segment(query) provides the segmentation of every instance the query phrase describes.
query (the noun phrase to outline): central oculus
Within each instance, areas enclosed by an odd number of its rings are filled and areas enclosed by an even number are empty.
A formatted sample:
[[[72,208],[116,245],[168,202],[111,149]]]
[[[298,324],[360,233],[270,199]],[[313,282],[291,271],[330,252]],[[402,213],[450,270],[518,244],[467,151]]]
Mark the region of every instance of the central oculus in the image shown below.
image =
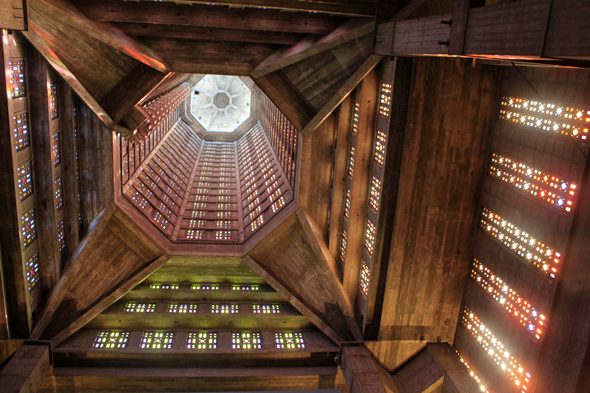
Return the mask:
[[[214,75],[206,75],[200,82],[195,85],[191,105],[191,111],[194,116],[205,129],[210,132],[233,132],[245,121],[250,117],[251,101],[251,91],[241,79],[236,76]]]

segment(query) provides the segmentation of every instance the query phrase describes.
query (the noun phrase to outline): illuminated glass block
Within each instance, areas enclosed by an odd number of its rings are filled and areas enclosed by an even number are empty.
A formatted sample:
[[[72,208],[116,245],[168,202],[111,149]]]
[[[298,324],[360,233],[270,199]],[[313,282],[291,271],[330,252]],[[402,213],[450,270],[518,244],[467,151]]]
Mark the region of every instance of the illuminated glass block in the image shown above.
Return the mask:
[[[305,349],[305,344],[302,332],[288,332],[280,333],[275,333],[275,344],[277,349]]]
[[[368,219],[367,219],[366,223],[365,234],[365,238],[364,245],[369,255],[372,255],[374,248],[376,233],[376,228],[374,224]]]
[[[34,208],[22,214],[21,221],[21,240],[25,248],[31,245],[37,237],[36,225],[35,214]]]
[[[231,240],[231,231],[221,231],[217,230],[219,231],[215,231],[215,240]]]
[[[191,289],[196,290],[219,290],[219,285],[215,285],[197,284],[192,284],[191,287]]]
[[[40,274],[39,257],[37,252],[30,258],[29,258],[25,264],[27,278],[28,286],[28,290],[30,291],[36,286],[40,279]]]
[[[188,231],[187,229],[186,239],[197,240],[198,240],[202,239],[203,235],[203,231],[201,230],[197,230],[189,229]]]
[[[232,290],[237,291],[257,291],[260,289],[259,285],[232,285]]]
[[[95,348],[106,348],[110,349],[115,348],[126,348],[128,341],[130,332],[118,331],[99,331],[92,346]]]
[[[253,304],[253,313],[258,314],[276,314],[280,313],[280,305],[278,304]]]
[[[201,218],[206,216],[206,211],[192,211],[191,213],[191,217],[197,218]]]
[[[60,251],[64,251],[66,247],[65,232],[65,224],[63,219],[59,223],[57,228],[58,232],[58,242],[60,246]]]
[[[282,208],[285,204],[284,198],[281,196],[278,200],[271,205],[272,212],[275,213]]]
[[[235,314],[239,313],[239,305],[237,304],[212,304],[211,307],[211,313],[218,314]]]
[[[465,366],[469,371],[470,376],[476,381],[479,386],[481,392],[488,393],[489,393],[485,387],[483,383],[472,368],[458,351],[456,351],[457,355],[459,356],[460,360]]]
[[[143,349],[168,349],[172,348],[172,345],[174,334],[173,332],[143,332],[141,339],[140,345],[139,347]]]
[[[188,332],[187,335],[186,348],[191,349],[217,349],[217,332]]]
[[[264,219],[262,215],[260,215],[252,221],[250,225],[251,229],[252,233],[253,232],[259,228],[264,222]]]
[[[354,174],[355,156],[355,147],[351,145],[349,153],[348,172],[348,177],[352,179]]]
[[[386,151],[385,153],[386,146],[386,142],[387,138],[385,133],[381,131],[377,130],[376,134],[376,138],[374,156],[374,161],[381,167],[383,167]]]
[[[510,352],[481,321],[469,308],[465,307],[462,314],[461,323],[469,332],[486,354],[508,377],[523,393],[526,393],[531,381],[531,376],[524,368],[518,360],[513,357]]]
[[[377,177],[373,176],[372,178],[370,192],[370,196],[369,205],[375,213],[378,212],[379,206],[381,187],[381,182]]]
[[[134,313],[151,313],[155,312],[156,308],[156,303],[147,303],[127,302],[124,309],[125,312]]]
[[[261,336],[259,332],[232,332],[232,349],[245,349],[243,350],[252,349],[261,349]]]
[[[19,192],[19,196],[21,201],[25,199],[29,196],[33,194],[32,163],[33,162],[29,161],[17,167],[17,181]]]
[[[25,59],[22,60],[8,61],[8,74],[10,82],[9,85],[10,95],[13,99],[26,96],[27,92],[26,93],[25,64]]]
[[[171,313],[185,314],[188,313],[196,313],[197,311],[197,304],[192,303],[190,304],[170,303],[168,306],[168,312]]]
[[[533,335],[536,339],[540,339],[544,331],[544,326],[547,321],[546,317],[507,284],[503,279],[492,273],[489,268],[474,258],[471,272],[471,276],[475,282],[503,308],[505,309],[511,318],[524,328],[529,334]]]
[[[58,131],[54,133],[53,132],[51,139],[51,143],[52,161],[54,166],[60,165],[61,161],[60,136],[60,132]]]
[[[497,239],[498,241],[510,250],[514,252],[523,260],[531,264],[550,277],[555,278],[558,272],[561,254],[548,246],[543,242],[534,238],[526,232],[504,219],[487,208],[483,208],[480,223],[480,227],[483,231]]]
[[[348,221],[350,216],[351,202],[351,191],[348,187],[346,190],[345,208],[344,211],[344,218]]]
[[[490,175],[514,187],[542,200],[546,203],[560,209],[570,212],[573,207],[573,199],[575,195],[576,185],[556,176],[552,176],[537,169],[528,166],[501,155],[493,153],[490,171]]]
[[[62,191],[62,177],[60,177],[55,180],[54,184],[55,194],[55,199],[56,209],[60,210],[64,206],[63,202]]]
[[[28,125],[28,116],[27,111],[19,114],[15,114],[13,117],[13,141],[16,151],[22,150],[30,145],[30,139]]]
[[[354,102],[353,115],[352,128],[352,132],[353,134],[357,134],[359,129],[360,113],[360,105],[358,102]]]
[[[371,273],[369,268],[363,259],[362,263],[360,279],[360,288],[362,295],[366,298],[367,298],[370,282],[370,277]]]
[[[547,103],[534,100],[528,100],[516,97],[504,96],[501,103],[500,118],[511,122],[529,127],[586,140],[590,131],[590,110],[551,103]]]
[[[381,86],[380,100],[379,111],[379,115],[386,118],[389,117],[391,102],[392,85],[387,83],[382,83]]]
[[[341,242],[340,251],[339,256],[340,254],[340,258],[343,262],[345,261],[347,246],[347,231],[345,230],[342,231],[342,235]]]

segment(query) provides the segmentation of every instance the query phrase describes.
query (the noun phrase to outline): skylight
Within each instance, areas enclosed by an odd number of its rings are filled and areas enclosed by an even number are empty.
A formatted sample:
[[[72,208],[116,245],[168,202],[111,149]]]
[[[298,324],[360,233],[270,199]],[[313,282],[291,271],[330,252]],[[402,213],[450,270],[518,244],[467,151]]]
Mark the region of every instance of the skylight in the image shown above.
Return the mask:
[[[250,117],[251,101],[251,91],[241,79],[236,76],[214,75],[206,75],[201,81],[196,84],[193,92],[191,104],[191,111],[194,116],[205,129],[210,132],[233,132]]]

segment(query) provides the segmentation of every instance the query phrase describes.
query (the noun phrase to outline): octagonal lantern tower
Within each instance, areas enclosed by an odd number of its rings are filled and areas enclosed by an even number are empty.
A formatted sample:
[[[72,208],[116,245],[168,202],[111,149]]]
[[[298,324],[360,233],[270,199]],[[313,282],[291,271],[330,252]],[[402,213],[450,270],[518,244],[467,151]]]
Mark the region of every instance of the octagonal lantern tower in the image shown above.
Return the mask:
[[[251,109],[251,91],[241,79],[236,76],[214,75],[206,75],[195,87],[191,102],[191,111],[193,115],[202,126],[209,132],[233,132],[250,117]]]

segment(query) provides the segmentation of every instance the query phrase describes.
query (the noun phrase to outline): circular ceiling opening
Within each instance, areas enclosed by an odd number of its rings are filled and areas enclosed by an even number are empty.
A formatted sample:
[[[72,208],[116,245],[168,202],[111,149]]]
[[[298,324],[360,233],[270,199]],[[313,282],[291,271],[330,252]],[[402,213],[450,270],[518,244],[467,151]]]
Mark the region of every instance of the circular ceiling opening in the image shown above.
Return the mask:
[[[207,75],[195,86],[191,106],[191,111],[193,115],[208,132],[233,132],[250,117],[251,101],[251,91],[241,79],[236,76],[214,75]]]

